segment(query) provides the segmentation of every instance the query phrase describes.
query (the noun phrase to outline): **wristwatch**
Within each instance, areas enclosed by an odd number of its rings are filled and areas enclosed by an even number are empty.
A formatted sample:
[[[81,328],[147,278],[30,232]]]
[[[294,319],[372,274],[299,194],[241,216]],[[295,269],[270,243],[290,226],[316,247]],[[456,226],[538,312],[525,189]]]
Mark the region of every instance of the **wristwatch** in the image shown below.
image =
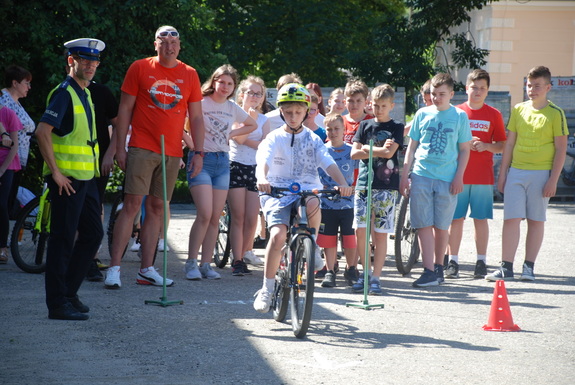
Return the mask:
[[[8,132],[4,132],[1,134],[2,136],[6,135],[10,137],[10,134]]]
[[[194,151],[195,156],[196,155],[200,155],[203,158],[205,156],[205,152],[203,151]]]

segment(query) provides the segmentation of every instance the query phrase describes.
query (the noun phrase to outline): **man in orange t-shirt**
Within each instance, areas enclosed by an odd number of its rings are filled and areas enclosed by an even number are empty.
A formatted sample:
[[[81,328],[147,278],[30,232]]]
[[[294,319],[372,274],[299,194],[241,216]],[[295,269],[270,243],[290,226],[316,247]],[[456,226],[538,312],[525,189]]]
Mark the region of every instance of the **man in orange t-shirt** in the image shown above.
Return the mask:
[[[163,134],[166,165],[167,202],[171,199],[182,155],[182,138],[185,119],[188,115],[195,148],[195,154],[189,166],[193,176],[201,170],[203,163],[204,126],[201,105],[201,87],[197,73],[194,69],[177,59],[180,49],[179,32],[172,26],[162,26],[156,31],[154,44],[157,56],[135,61],[128,70],[123,84],[117,124],[116,160],[121,169],[125,171],[124,206],[115,222],[110,267],[106,273],[105,287],[111,289],[121,288],[120,273],[120,264],[122,256],[131,234],[133,221],[141,206],[143,197],[148,196],[145,202],[146,218],[141,230],[141,244],[142,254],[141,267],[135,281],[139,284],[162,286],[165,278],[167,287],[174,282],[159,275],[153,266],[154,255],[163,216],[163,193],[161,147],[161,138]],[[128,152],[125,148],[127,132],[131,124],[132,130]]]

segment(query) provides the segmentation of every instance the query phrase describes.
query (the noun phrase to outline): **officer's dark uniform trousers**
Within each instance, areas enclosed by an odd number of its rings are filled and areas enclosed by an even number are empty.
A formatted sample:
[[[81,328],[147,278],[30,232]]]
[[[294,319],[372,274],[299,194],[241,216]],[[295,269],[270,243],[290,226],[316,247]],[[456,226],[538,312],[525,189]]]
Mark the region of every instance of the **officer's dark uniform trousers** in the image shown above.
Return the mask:
[[[85,181],[72,179],[72,186],[76,193],[69,196],[64,192],[59,196],[57,185],[49,174],[47,179],[50,190],[51,208],[51,219],[50,236],[48,244],[45,282],[46,288],[46,302],[49,309],[54,309],[60,307],[67,301],[65,297],[74,297],[86,275],[91,261],[94,257],[100,246],[103,236],[103,229],[101,219],[101,207],[97,187],[96,179]]]

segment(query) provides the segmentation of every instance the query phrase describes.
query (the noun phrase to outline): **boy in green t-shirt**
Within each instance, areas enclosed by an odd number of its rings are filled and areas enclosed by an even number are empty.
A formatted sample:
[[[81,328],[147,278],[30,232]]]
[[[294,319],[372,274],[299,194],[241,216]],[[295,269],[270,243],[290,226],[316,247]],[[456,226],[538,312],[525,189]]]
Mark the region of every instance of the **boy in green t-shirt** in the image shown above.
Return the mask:
[[[507,142],[503,153],[498,181],[498,190],[504,194],[504,222],[502,236],[502,263],[500,268],[485,278],[490,281],[514,279],[513,264],[519,241],[521,220],[526,218],[528,227],[526,239],[525,256],[521,280],[532,281],[536,278],[532,270],[543,240],[547,206],[550,198],[556,194],[557,184],[566,156],[568,130],[564,111],[546,99],[551,87],[551,73],[547,67],[539,66],[531,69],[527,75],[526,90],[529,100],[515,106],[509,119]]]

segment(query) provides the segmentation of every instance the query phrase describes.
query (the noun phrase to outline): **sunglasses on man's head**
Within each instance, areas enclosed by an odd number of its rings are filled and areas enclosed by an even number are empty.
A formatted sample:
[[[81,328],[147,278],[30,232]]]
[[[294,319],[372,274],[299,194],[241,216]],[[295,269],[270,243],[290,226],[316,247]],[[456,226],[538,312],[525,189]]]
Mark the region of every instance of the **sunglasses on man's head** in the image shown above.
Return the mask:
[[[176,31],[162,31],[158,33],[158,37],[165,37],[170,36],[175,37],[179,37],[179,33]]]

